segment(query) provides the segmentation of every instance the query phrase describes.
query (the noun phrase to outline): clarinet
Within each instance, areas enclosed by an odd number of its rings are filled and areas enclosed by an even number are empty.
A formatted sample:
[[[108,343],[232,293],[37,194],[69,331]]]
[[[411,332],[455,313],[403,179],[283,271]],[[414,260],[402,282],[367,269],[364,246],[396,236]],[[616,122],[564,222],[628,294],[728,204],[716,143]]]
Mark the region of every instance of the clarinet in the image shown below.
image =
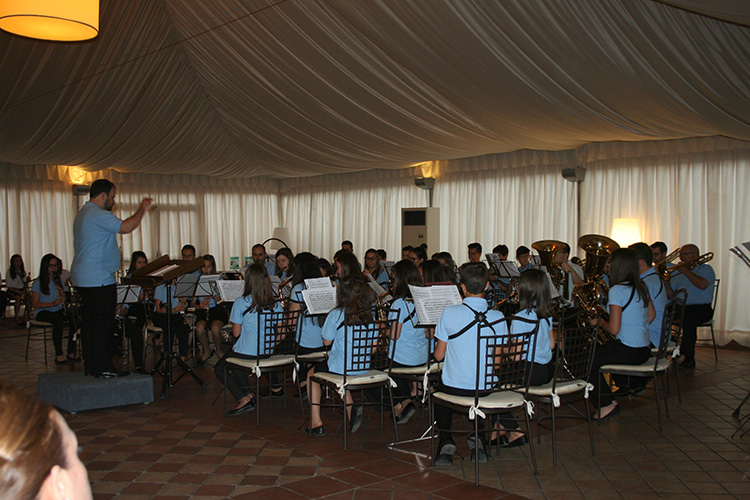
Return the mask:
[[[58,296],[63,299],[62,306],[63,313],[67,315],[66,297],[64,288],[57,274],[54,278],[55,285],[57,290]]]

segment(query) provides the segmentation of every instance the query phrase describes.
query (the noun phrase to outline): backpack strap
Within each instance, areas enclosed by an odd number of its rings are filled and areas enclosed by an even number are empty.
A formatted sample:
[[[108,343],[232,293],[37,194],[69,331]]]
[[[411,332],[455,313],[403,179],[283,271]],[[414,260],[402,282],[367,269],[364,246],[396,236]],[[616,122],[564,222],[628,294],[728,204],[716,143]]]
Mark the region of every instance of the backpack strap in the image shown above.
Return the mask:
[[[488,325],[489,323],[486,317],[486,311],[479,311],[475,310],[466,304],[462,304],[473,312],[475,316],[473,320],[462,329],[460,331],[448,336],[448,340],[452,340],[462,335],[467,331],[471,329],[474,325],[481,324]],[[493,332],[495,332],[494,327],[490,326]]]

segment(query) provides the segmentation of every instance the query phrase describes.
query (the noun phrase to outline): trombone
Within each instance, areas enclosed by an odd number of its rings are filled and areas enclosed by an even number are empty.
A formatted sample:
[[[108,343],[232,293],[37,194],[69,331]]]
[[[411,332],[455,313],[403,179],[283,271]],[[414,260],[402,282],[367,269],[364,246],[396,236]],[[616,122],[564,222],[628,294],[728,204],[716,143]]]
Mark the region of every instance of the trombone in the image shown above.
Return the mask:
[[[679,257],[680,247],[675,250],[664,259],[655,264],[654,266],[664,282],[668,282],[671,280],[672,274],[682,268],[693,269],[699,265],[706,263],[712,260],[714,255],[713,252],[708,252],[693,259],[670,266],[667,265]]]

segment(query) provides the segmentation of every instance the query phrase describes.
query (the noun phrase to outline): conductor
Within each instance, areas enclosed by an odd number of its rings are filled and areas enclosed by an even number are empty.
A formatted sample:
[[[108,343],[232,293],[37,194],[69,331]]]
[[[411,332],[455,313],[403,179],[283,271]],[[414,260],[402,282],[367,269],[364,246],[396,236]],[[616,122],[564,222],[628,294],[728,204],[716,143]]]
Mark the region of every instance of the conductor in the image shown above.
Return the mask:
[[[143,199],[138,210],[130,217],[123,221],[110,212],[115,204],[116,187],[110,180],[100,179],[91,184],[89,201],[85,203],[75,218],[74,227],[74,245],[75,255],[71,268],[71,280],[80,295],[82,303],[82,326],[81,330],[85,374],[101,378],[109,378],[128,375],[128,371],[117,371],[112,362],[112,349],[117,298],[115,274],[119,268],[121,260],[116,234],[128,234],[138,227],[144,215],[154,201],[148,197]]]

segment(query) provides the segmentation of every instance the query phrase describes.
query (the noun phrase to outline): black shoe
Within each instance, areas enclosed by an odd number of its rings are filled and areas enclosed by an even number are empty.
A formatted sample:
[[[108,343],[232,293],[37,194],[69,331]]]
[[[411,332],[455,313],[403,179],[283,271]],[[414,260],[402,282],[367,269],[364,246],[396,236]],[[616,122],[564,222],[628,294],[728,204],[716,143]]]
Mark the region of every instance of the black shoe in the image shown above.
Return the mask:
[[[434,466],[452,466],[452,458],[456,451],[456,447],[455,443],[451,440],[441,444],[438,449],[438,453],[434,461]]]
[[[406,424],[409,420],[417,411],[416,406],[410,402],[401,412],[396,418],[395,420],[397,424]]]
[[[227,412],[227,416],[234,416],[242,414],[246,412],[254,410],[256,407],[256,399],[251,399],[248,403],[238,408],[233,409]]]
[[[513,448],[522,446],[528,444],[528,436],[524,435],[512,441],[507,441],[507,437],[504,436],[505,438],[504,442],[501,445],[501,447],[506,448]]]
[[[488,459],[487,454],[485,450],[481,439],[477,440],[474,436],[470,436],[468,440],[468,446],[470,450],[471,460],[472,462],[478,459],[478,463],[486,463]]]
[[[362,405],[352,406],[351,415],[350,429],[351,433],[357,432],[361,426],[363,421],[363,409]]]
[[[62,365],[64,365],[68,363],[68,361],[67,359],[59,360],[56,358],[55,359],[55,364]]]
[[[66,357],[67,360],[71,362],[80,362],[81,360],[82,359],[74,354],[68,354]]]
[[[274,390],[269,386],[261,388],[258,395],[263,398],[267,398],[282,399],[285,397],[285,391],[283,387],[278,391]]]
[[[148,375],[150,373],[142,366],[136,366],[134,372],[135,370],[135,373],[144,375]]]
[[[686,359],[682,361],[679,365],[680,368],[691,369],[696,367],[696,363],[694,359],[687,359],[686,357]]]
[[[117,373],[113,371],[104,370],[95,374],[94,375],[95,378],[102,379],[109,379],[118,377]]]
[[[306,427],[304,432],[308,435],[312,437],[324,437],[325,435],[324,427],[322,425],[314,428]]]

